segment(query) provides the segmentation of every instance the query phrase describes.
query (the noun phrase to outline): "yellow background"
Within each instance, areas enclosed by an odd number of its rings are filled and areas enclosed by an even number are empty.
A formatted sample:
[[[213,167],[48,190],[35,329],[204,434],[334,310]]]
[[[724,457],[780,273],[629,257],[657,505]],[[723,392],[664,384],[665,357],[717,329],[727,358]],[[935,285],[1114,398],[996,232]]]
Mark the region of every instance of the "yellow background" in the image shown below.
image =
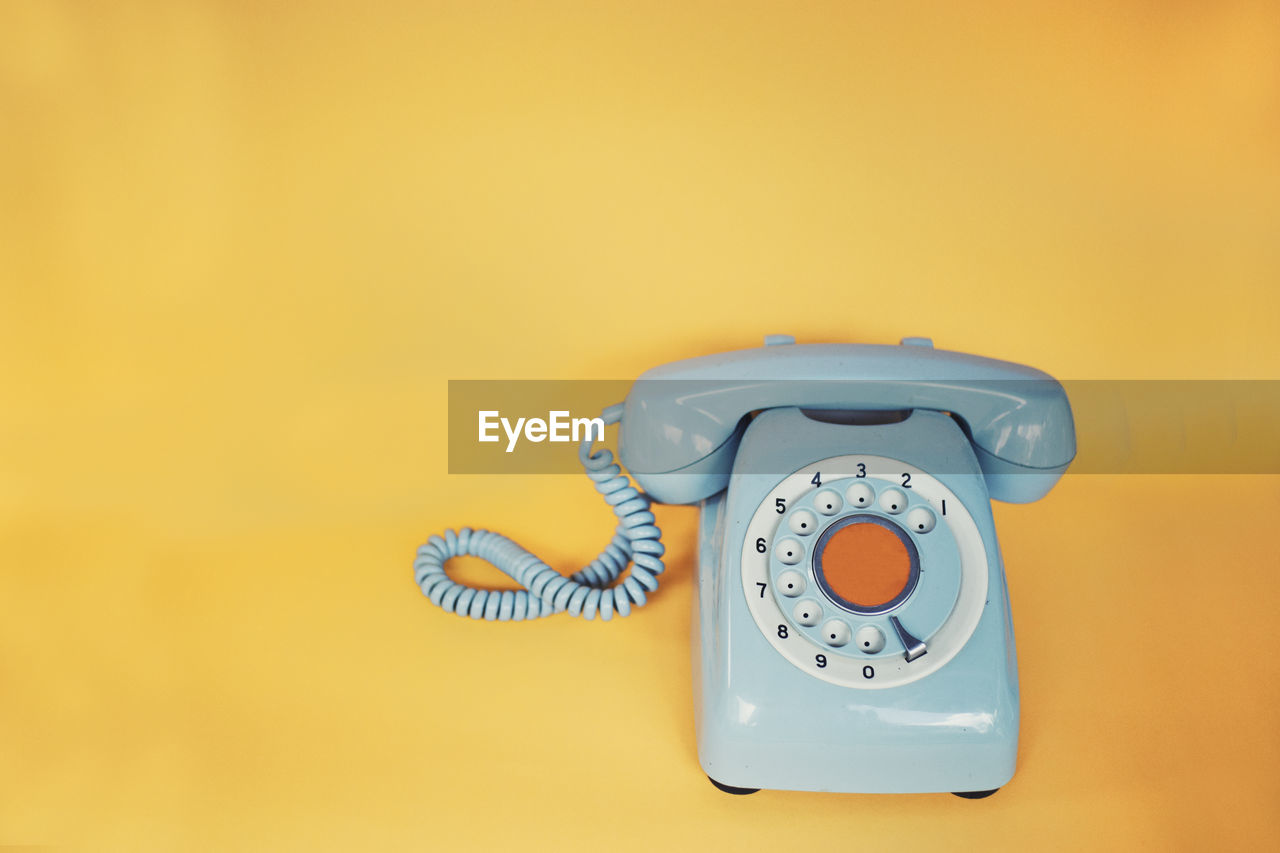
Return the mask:
[[[568,570],[606,541],[610,515],[580,477],[448,477],[443,408],[448,378],[628,378],[659,362],[756,344],[769,331],[813,341],[889,342],[929,334],[942,346],[1033,364],[1065,379],[1280,377],[1280,13],[1274,3],[921,4],[17,3],[0,5],[0,845],[76,848],[650,849],[1258,848],[1280,836],[1280,656],[1276,653],[1278,477],[1067,477],[1044,502],[995,508],[1012,591],[1024,699],[1019,774],[993,799],[715,792],[696,767],[688,641],[695,511],[660,507],[671,567],[650,607],[620,623],[473,624],[432,609],[411,582],[412,550],[433,531],[469,523],[504,530]]]

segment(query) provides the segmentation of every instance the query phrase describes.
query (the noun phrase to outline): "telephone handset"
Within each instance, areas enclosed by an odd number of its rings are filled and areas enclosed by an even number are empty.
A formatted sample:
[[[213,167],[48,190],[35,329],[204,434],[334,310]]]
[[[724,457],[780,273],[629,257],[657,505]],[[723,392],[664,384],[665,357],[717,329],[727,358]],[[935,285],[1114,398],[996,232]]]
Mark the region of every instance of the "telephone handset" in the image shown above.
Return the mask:
[[[504,536],[467,528],[432,538],[418,550],[414,577],[433,604],[473,618],[516,620],[561,613],[609,619],[643,605],[663,570],[661,536],[648,502],[700,503],[694,671],[698,760],[713,783],[732,794],[770,789],[900,793],[951,791],[967,797],[986,796],[1013,775],[1019,726],[1017,673],[1009,601],[989,501],[1030,502],[1047,494],[1075,456],[1074,422],[1065,392],[1051,376],[1021,365],[935,349],[927,339],[907,338],[899,346],[797,345],[787,336],[770,336],[764,348],[679,361],[647,372],[635,382],[624,403],[604,410],[605,423],[620,422],[620,459],[644,492],[633,487],[609,453],[584,442],[579,459],[619,520],[611,544],[584,569],[567,578]],[[516,579],[523,591],[476,590],[452,581],[442,566],[461,553],[483,557]]]

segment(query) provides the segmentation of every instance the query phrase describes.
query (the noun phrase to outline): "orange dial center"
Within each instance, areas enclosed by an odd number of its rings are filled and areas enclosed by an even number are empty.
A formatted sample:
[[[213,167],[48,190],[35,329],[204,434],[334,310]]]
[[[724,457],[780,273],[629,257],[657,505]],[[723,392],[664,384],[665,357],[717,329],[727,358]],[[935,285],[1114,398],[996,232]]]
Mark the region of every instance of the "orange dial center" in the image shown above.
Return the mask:
[[[889,604],[904,593],[912,579],[912,557],[902,539],[894,532],[881,524],[864,522],[847,524],[831,533],[819,552],[820,580],[835,596],[858,608],[874,609]]]

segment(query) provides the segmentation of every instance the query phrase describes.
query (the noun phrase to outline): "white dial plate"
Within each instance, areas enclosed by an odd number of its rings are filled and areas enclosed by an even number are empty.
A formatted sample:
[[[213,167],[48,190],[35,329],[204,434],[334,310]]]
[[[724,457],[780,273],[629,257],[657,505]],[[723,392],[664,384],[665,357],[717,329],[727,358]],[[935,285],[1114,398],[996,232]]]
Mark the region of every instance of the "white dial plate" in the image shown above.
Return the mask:
[[[877,689],[905,684],[936,671],[955,656],[971,636],[981,618],[987,593],[988,557],[975,522],[955,494],[923,470],[886,456],[848,455],[815,461],[785,478],[766,495],[749,522],[742,550],[742,582],[749,610],[763,635],[786,659],[804,671],[833,684],[864,689]],[[770,587],[770,551],[759,552],[755,543],[762,538],[771,544],[777,536],[793,535],[789,527],[781,528],[787,517],[777,511],[779,497],[788,507],[816,488],[813,481],[818,474],[823,484],[846,478],[860,478],[880,496],[890,489],[901,489],[906,478],[913,496],[926,502],[933,510],[938,528],[945,526],[953,536],[960,555],[960,580],[957,601],[939,628],[924,639],[928,652],[908,663],[902,654],[871,659],[859,653],[856,645],[831,648],[808,637],[790,612],[784,613]],[[815,591],[809,554],[796,568]],[[848,514],[861,511],[879,512],[874,505],[865,510],[847,504],[836,517],[819,519],[824,524]],[[924,572],[920,584],[929,583],[929,572]],[[786,598],[789,612],[794,606],[794,598]],[[857,631],[856,616],[849,619]]]

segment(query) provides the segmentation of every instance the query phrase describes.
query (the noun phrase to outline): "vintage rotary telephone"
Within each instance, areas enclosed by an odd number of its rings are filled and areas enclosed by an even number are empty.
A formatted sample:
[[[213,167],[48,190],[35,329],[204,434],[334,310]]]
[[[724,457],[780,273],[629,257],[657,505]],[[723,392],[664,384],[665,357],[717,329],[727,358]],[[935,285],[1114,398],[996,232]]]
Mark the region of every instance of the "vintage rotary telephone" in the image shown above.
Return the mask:
[[[929,339],[905,338],[900,346],[798,345],[788,336],[770,336],[764,348],[691,359],[652,369],[635,382],[624,403],[605,410],[605,422],[620,422],[620,460],[645,492],[633,487],[607,452],[584,444],[579,458],[620,521],[611,544],[585,569],[567,578],[510,540],[489,531],[465,529],[433,537],[419,549],[414,577],[433,604],[473,618],[519,620],[565,611],[588,618],[626,615],[656,589],[663,549],[648,502],[701,503],[694,664],[698,753],[703,770],[721,790],[745,794],[761,788],[849,792],[949,792],[976,799],[1005,785],[1014,772],[1019,724],[1018,680],[1010,608],[989,499],[1029,503],[1047,494],[1075,455],[1074,423],[1060,383],[1031,367],[935,349]],[[481,591],[453,582],[442,565],[461,553],[484,558],[517,580],[523,591]],[[630,561],[630,576],[614,584]]]

